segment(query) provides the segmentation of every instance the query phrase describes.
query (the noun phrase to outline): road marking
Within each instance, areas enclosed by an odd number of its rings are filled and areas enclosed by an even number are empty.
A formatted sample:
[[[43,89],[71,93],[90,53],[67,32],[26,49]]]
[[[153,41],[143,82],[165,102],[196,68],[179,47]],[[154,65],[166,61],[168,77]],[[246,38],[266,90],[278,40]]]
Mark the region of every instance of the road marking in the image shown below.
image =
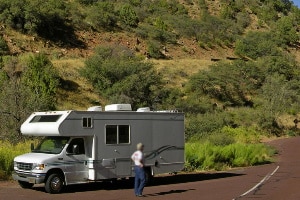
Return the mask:
[[[272,176],[276,173],[279,168],[279,166],[277,166],[275,170],[271,173],[267,174],[260,182],[246,192],[239,196],[239,197],[232,199],[235,200],[244,196],[248,194],[260,186],[266,181],[269,180],[271,176]]]

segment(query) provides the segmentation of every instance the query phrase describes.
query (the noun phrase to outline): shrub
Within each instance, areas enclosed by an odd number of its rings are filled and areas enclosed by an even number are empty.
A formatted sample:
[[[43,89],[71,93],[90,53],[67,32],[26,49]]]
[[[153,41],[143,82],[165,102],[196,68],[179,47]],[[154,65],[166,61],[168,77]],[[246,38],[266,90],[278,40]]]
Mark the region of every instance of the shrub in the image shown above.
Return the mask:
[[[253,128],[249,128],[241,127],[234,128],[227,126],[226,126],[222,128],[221,133],[225,135],[230,136],[235,139],[233,140],[238,143],[244,143],[248,144],[253,143],[259,143],[260,141],[260,137],[261,133],[260,133]]]
[[[254,59],[265,56],[275,56],[280,54],[280,52],[278,48],[276,43],[274,41],[271,34],[267,32],[248,32],[245,37],[237,41],[236,44],[235,53],[240,56],[245,56]]]
[[[37,0],[13,1],[1,0],[1,5],[0,10],[1,12],[0,16],[0,20],[15,29],[32,34],[37,34],[43,37],[55,40],[55,37],[62,37],[62,34],[69,31],[70,27],[66,23],[67,14],[67,10],[66,1],[45,0],[47,1]]]
[[[95,54],[86,61],[85,66],[81,72],[81,74],[89,80],[97,91],[112,101],[113,100],[117,100],[118,97],[127,102],[113,102],[116,103],[131,103],[134,108],[141,106],[152,106],[157,96],[159,96],[159,89],[162,84],[161,76],[155,71],[152,64],[148,62],[144,62],[141,58],[136,57],[132,51],[125,47],[119,46],[113,47],[99,47],[95,50]]]
[[[148,40],[147,47],[147,52],[148,52],[150,57],[153,58],[158,59],[165,58],[165,55],[162,54],[161,49],[161,44],[153,40],[149,41]]]
[[[119,17],[122,23],[126,26],[133,27],[137,27],[139,20],[136,13],[132,7],[128,4],[126,4],[122,6],[119,11]]]
[[[117,19],[116,15],[115,14],[115,8],[113,3],[108,1],[103,1],[105,2],[100,1],[96,1],[98,2],[94,4],[88,9],[86,20],[88,24],[95,29],[102,30],[102,29],[106,30],[110,30],[116,27]]]
[[[0,180],[3,179],[8,179],[10,176],[13,170],[13,161],[14,157],[15,157],[22,154],[30,152],[30,145],[31,143],[35,143],[36,145],[37,141],[36,140],[32,141],[27,141],[18,143],[14,145],[8,142],[2,141],[0,139]],[[2,173],[2,178],[1,176]]]

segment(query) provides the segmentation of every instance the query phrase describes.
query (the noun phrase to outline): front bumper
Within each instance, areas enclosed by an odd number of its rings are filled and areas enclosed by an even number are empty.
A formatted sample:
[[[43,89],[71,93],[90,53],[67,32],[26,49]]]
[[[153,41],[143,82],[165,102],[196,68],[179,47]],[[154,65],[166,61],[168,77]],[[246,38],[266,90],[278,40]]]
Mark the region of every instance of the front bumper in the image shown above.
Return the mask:
[[[12,175],[13,179],[18,181],[22,181],[30,183],[37,184],[44,183],[45,178],[46,174],[27,173],[14,171]]]

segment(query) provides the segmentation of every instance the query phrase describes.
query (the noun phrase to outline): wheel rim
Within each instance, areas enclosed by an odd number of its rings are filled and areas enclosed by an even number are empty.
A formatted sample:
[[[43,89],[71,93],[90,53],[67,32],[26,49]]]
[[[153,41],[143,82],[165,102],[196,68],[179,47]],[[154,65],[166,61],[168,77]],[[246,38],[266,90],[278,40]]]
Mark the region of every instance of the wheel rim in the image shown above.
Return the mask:
[[[60,190],[61,186],[62,186],[62,182],[60,178],[58,177],[54,177],[51,181],[51,188],[56,191]]]

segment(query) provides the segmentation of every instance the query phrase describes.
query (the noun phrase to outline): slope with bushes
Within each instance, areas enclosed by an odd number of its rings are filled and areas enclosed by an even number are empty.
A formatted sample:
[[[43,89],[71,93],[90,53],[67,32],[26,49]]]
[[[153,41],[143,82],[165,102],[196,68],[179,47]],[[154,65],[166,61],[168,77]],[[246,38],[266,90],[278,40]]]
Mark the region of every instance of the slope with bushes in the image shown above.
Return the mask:
[[[242,162],[239,157],[231,155],[231,163],[226,161],[224,166],[237,166],[267,162],[271,151],[253,143],[248,150],[247,140],[239,144],[235,137],[227,136],[235,132],[243,132],[245,138],[257,136],[256,144],[264,136],[298,135],[299,114],[299,57],[299,33],[300,11],[288,0],[237,0],[233,1],[223,0],[125,0],[102,1],[94,0],[57,1],[53,0],[0,0],[0,53],[1,57],[0,74],[0,126],[1,130],[0,139],[16,143],[23,140],[19,129],[20,125],[31,112],[54,109],[85,109],[89,106],[112,103],[132,103],[134,107],[147,106],[157,109],[177,109],[186,112],[186,125],[187,153],[204,142],[200,149],[210,148],[217,152],[227,148],[231,151],[244,148],[246,153],[254,148],[260,149],[260,155],[267,155],[252,161]],[[213,168],[202,166],[193,166],[201,158],[188,157],[192,168]],[[206,141],[223,141],[229,142],[223,148],[221,144]],[[204,162],[219,162],[213,159]]]

